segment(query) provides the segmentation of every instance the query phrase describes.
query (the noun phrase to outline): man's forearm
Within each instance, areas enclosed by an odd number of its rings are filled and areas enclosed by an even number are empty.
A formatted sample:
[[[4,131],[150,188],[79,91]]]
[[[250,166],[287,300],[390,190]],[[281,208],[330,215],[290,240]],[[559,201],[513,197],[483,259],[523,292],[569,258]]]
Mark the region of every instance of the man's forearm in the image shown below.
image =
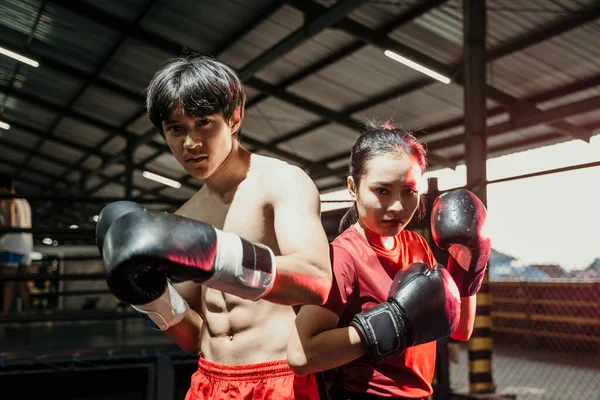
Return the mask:
[[[189,309],[182,321],[171,327],[165,331],[166,335],[173,341],[183,350],[193,355],[200,355],[201,332],[203,321],[199,314],[195,310]]]

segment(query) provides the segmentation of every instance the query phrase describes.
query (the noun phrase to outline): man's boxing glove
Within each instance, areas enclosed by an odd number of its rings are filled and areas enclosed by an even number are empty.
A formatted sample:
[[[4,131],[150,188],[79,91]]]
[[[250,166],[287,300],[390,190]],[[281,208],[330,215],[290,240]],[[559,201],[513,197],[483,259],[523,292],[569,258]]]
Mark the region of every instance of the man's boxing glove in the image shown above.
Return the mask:
[[[95,233],[96,235],[96,243],[100,253],[102,256],[104,243],[105,235],[108,230],[114,221],[130,212],[143,211],[144,209],[140,204],[129,201],[118,201],[109,204],[102,209],[98,216]]]
[[[439,264],[430,269],[426,263],[414,263],[397,272],[390,288],[387,301],[355,315],[351,323],[360,333],[363,341],[367,347],[370,360],[374,362],[380,362],[390,357],[403,354],[407,347],[442,339],[450,335],[457,329],[460,318],[460,298],[456,285],[446,269]]]
[[[486,208],[477,196],[465,189],[458,189],[441,194],[434,202],[431,215],[431,231],[433,239],[438,247],[450,253],[447,267],[458,287],[461,297],[466,297],[474,295],[479,291],[491,253],[491,240],[482,233],[487,214]]]
[[[140,275],[138,281],[131,285],[129,289],[131,297],[129,300],[137,305],[130,304],[146,321],[151,328],[158,330],[165,330],[181,321],[189,308],[188,304],[179,294],[167,280],[164,273],[158,273],[154,270],[145,275]],[[141,212],[145,210],[141,205],[128,201],[118,201],[108,205],[100,212],[96,227],[96,241],[100,254],[103,255],[105,236],[114,221],[131,212]],[[115,296],[121,300],[126,301],[120,296]],[[109,287],[112,280],[108,279]]]
[[[164,293],[166,276],[175,281],[193,281],[246,299],[257,300],[265,296],[273,286],[276,271],[275,256],[269,248],[261,244],[251,243],[232,233],[227,233],[202,222],[163,212],[141,210],[127,213],[113,221],[104,236],[103,253],[104,264],[108,275],[108,285],[117,298],[134,305],[145,304],[154,300]]]

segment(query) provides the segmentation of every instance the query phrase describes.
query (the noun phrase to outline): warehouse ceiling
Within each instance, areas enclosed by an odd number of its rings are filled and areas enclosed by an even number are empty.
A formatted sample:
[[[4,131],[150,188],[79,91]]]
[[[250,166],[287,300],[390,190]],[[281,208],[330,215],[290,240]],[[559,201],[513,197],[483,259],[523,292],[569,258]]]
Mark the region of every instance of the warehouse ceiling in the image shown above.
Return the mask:
[[[0,46],[39,62],[38,68],[0,55],[0,120],[10,125],[10,130],[0,130],[0,172],[14,175],[18,193],[31,198],[37,241],[52,231],[77,225],[81,231],[94,229],[93,218],[108,200],[128,196],[147,203],[148,207],[174,210],[201,187],[203,183],[188,176],[171,154],[165,142],[148,119],[144,105],[144,91],[151,77],[166,59],[188,52],[210,54],[236,68],[249,93],[242,134],[243,146],[258,153],[273,156],[306,169],[322,193],[344,186],[350,149],[365,121],[388,121],[412,131],[427,144],[431,168],[454,167],[464,161],[463,2],[458,0],[383,1],[373,0],[308,1],[238,0],[0,0]],[[600,2],[579,0],[487,0],[487,59],[488,157],[492,157],[569,140],[587,140],[600,129]],[[388,49],[451,79],[448,85],[384,56]],[[181,182],[179,190],[143,177],[144,170]]]

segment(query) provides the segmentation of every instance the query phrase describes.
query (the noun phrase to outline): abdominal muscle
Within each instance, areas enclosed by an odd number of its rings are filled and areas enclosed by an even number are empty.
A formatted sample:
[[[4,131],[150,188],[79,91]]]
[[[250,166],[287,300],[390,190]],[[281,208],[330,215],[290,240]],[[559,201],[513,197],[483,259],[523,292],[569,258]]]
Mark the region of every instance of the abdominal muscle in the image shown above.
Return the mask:
[[[295,320],[295,313],[292,307],[272,303],[265,300],[253,301],[246,300],[214,289],[203,287],[203,323],[201,336],[201,356],[211,362],[228,365],[239,364],[253,364],[286,359],[288,339]]]

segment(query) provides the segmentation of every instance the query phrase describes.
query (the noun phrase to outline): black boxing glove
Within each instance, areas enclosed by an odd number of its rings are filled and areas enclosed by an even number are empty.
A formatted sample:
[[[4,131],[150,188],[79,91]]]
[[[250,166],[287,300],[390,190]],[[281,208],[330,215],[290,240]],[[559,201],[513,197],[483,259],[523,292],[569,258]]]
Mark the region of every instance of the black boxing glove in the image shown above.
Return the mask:
[[[380,362],[390,357],[403,354],[407,347],[438,340],[447,337],[457,329],[460,318],[460,298],[456,285],[446,269],[439,264],[430,269],[426,263],[413,263],[397,273],[390,288],[387,301],[355,315],[351,323],[359,332],[368,349],[368,355],[371,361]]]
[[[447,267],[459,290],[461,297],[467,297],[476,294],[480,289],[491,254],[491,240],[483,234],[482,230],[487,217],[487,211],[480,199],[471,192],[465,189],[457,189],[442,194],[434,201],[431,216],[431,231],[433,239],[438,247],[450,253]]]
[[[115,278],[109,273],[107,283],[117,298],[130,304],[145,320],[150,327],[156,330],[165,330],[181,321],[189,308],[188,304],[179,294],[167,279],[164,273],[155,269],[148,269],[146,272],[126,280],[119,284],[115,283]],[[100,254],[102,255],[107,232],[114,222],[120,218],[130,213],[142,212],[146,210],[140,205],[130,201],[118,201],[109,204],[100,212],[96,227],[96,241]]]
[[[167,277],[179,281],[193,281],[246,299],[257,300],[265,296],[271,289],[274,284],[276,269],[274,252],[263,244],[251,243],[233,233],[224,232],[208,224],[169,213],[140,210],[126,213],[114,220],[104,235],[103,256],[105,268],[108,273],[108,286],[116,297],[135,306],[147,304],[165,296]],[[109,205],[107,212],[112,208],[120,205]],[[119,213],[110,211],[110,215]]]
[[[131,212],[144,211],[144,207],[137,203],[129,201],[118,201],[109,204],[102,209],[98,216],[95,233],[97,246],[102,256],[105,237],[106,233],[115,220]]]

